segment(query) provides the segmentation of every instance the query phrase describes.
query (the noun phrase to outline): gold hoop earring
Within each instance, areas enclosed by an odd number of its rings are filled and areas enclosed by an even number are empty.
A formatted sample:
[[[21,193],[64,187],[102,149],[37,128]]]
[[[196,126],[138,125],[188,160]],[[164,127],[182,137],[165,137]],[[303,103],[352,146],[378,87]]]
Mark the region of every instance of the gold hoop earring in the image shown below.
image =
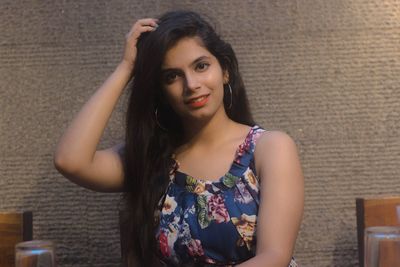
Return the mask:
[[[230,103],[228,107],[228,109],[231,109],[232,108],[233,96],[232,89],[230,83],[228,83],[228,86],[230,94]]]
[[[161,129],[165,131],[167,131],[167,129],[161,125],[158,119],[158,108],[156,108],[154,113],[155,115],[155,119],[157,126]]]

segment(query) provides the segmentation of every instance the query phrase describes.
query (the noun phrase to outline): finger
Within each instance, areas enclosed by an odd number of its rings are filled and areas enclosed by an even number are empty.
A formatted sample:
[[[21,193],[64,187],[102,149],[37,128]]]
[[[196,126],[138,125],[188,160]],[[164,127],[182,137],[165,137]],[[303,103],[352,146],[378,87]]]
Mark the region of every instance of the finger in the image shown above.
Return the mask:
[[[142,33],[146,32],[150,32],[156,30],[157,27],[149,26],[140,26],[139,28],[133,31],[129,32],[126,36],[127,39],[130,39],[131,37],[135,39],[137,39]]]
[[[151,31],[153,31],[157,29],[157,27],[149,26],[143,26],[139,29],[141,33]]]
[[[136,32],[142,32],[150,29],[151,28],[155,28],[159,26],[157,25],[153,26],[151,25],[147,25],[135,24],[126,35],[127,36],[131,35]]]
[[[142,19],[135,22],[131,28],[128,34],[126,35],[131,35],[132,33],[136,31],[140,28],[144,26],[147,26],[158,27],[157,21],[159,21],[156,19],[149,18],[145,19]]]
[[[134,35],[137,39],[142,33],[146,32],[150,32],[156,30],[156,27],[148,26],[143,26],[139,28],[137,32],[136,30],[133,34],[133,37]]]
[[[155,27],[157,24],[158,20],[153,18],[144,18],[146,19],[142,19],[138,20],[138,23],[143,26],[151,26]]]

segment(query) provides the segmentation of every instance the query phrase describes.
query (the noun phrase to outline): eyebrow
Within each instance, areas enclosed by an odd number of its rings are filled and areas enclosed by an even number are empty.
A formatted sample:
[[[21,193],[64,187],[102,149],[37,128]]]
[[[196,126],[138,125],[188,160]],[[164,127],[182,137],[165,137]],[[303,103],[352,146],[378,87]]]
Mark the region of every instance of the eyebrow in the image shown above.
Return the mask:
[[[208,56],[203,55],[205,56],[201,56],[194,60],[190,65],[192,66],[197,64],[197,63],[202,61],[206,59],[210,59],[210,57]],[[163,68],[162,71],[163,72],[171,71],[176,70],[180,70],[177,68]]]

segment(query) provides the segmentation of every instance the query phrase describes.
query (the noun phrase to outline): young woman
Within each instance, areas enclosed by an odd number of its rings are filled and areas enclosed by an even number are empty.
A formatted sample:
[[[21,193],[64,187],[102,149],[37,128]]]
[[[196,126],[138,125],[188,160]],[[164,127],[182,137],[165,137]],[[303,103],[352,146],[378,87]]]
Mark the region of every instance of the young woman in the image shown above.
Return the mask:
[[[60,140],[55,155],[55,165],[62,174],[77,184],[97,191],[124,191],[129,216],[127,232],[122,234],[127,241],[127,249],[123,252],[125,264],[129,266],[278,266],[296,266],[292,254],[303,211],[303,178],[295,144],[289,136],[281,132],[264,130],[255,124],[251,115],[235,55],[230,45],[222,40],[205,20],[194,12],[176,11],[164,14],[158,19],[141,19],[136,22],[126,37],[125,51],[121,62],[113,73],[83,107]],[[105,150],[96,149],[107,122],[129,79],[133,79],[126,121],[126,137],[124,143]]]

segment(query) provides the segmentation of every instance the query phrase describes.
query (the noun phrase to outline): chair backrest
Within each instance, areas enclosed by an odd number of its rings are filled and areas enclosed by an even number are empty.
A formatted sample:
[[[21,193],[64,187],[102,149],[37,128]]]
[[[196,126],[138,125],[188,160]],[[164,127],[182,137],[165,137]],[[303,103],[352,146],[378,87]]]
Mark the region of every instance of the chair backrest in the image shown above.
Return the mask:
[[[386,197],[382,198],[370,198],[366,199],[362,198],[357,198],[356,201],[357,230],[358,242],[359,262],[361,267],[364,266],[364,232],[365,228],[375,226],[400,226],[400,197]]]
[[[0,267],[14,267],[15,255],[15,245],[19,242],[32,240],[32,212],[0,212]]]

